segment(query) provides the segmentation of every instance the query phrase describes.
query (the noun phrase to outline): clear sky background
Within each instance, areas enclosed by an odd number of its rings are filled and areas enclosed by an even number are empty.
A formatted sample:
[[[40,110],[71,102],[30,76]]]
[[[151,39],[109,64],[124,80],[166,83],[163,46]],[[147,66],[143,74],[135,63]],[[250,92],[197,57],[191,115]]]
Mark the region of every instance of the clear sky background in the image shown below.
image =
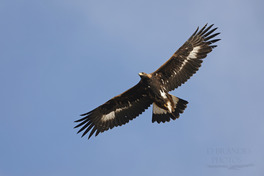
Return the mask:
[[[214,1],[210,0],[186,1],[165,0],[159,1],[143,0],[125,1],[45,0],[40,1],[32,0],[0,0],[0,7],[0,135],[0,176],[38,176],[107,175],[124,176],[147,175],[158,176],[162,175],[171,176],[181,175],[188,176],[200,175],[229,176],[264,176],[264,121],[263,104],[264,77],[263,63],[264,0],[228,0]],[[80,114],[91,110],[136,84],[139,80],[138,72],[153,72],[162,64],[185,42],[198,26],[202,26],[207,23],[216,25],[221,33],[217,48],[206,58],[200,70],[185,84],[171,93],[189,101],[188,107],[178,120],[163,124],[151,124],[152,108],[124,126],[113,129],[88,140],[77,135],[73,121],[78,119]]]

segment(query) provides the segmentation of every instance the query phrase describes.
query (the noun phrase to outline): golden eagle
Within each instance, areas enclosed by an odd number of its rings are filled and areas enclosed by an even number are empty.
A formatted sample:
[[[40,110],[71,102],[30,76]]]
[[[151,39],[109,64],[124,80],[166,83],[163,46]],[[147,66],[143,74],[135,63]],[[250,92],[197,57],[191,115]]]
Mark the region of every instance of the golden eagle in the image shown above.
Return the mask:
[[[149,74],[142,72],[138,74],[141,78],[138,84],[121,94],[114,97],[105,103],[89,112],[82,114],[83,118],[82,118],[74,122],[80,122],[75,128],[81,127],[78,133],[83,132],[82,137],[88,133],[91,129],[88,139],[95,133],[95,136],[105,131],[117,126],[120,126],[129,122],[143,112],[153,103],[153,109],[152,122],[169,122],[171,118],[174,120],[178,118],[180,114],[184,111],[188,102],[170,94],[168,92],[180,86],[188,80],[199,68],[204,58],[218,45],[211,45],[221,39],[212,39],[220,33],[213,33],[217,28],[211,29],[213,25],[207,26],[207,23],[201,30],[197,29],[185,43],[174,53],[170,59],[154,72]]]

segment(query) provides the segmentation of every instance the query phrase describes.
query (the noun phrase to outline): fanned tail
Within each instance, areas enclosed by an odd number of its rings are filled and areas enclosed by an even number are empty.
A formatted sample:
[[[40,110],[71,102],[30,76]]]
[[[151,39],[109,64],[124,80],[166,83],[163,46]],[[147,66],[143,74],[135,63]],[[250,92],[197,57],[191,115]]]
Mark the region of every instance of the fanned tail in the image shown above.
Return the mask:
[[[155,122],[159,123],[161,122],[165,123],[170,121],[170,119],[176,120],[175,119],[179,118],[180,114],[184,112],[185,108],[187,107],[188,101],[181,99],[175,96],[171,95],[174,103],[174,109],[172,113],[166,110],[161,108],[154,103],[153,104],[153,113],[152,120],[153,124]]]

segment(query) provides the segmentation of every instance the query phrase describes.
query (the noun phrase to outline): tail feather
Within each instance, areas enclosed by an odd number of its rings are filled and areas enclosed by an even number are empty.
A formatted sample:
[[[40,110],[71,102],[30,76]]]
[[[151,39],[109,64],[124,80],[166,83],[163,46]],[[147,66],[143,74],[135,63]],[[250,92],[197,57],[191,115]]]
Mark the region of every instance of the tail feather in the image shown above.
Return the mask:
[[[152,120],[153,124],[155,122],[159,123],[161,122],[165,123],[170,121],[170,119],[176,120],[175,119],[179,118],[180,114],[184,112],[185,108],[187,107],[188,101],[181,99],[172,95],[171,94],[174,105],[174,111],[171,113],[166,110],[159,107],[154,103],[153,104],[153,113]]]

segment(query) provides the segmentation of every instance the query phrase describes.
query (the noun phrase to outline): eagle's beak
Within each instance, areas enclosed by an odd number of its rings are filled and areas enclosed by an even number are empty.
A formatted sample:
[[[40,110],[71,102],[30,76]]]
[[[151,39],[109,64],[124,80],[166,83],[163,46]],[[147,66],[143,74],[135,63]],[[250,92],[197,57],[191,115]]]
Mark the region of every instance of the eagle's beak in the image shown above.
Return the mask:
[[[138,73],[139,76],[143,76],[144,75],[143,72]]]

